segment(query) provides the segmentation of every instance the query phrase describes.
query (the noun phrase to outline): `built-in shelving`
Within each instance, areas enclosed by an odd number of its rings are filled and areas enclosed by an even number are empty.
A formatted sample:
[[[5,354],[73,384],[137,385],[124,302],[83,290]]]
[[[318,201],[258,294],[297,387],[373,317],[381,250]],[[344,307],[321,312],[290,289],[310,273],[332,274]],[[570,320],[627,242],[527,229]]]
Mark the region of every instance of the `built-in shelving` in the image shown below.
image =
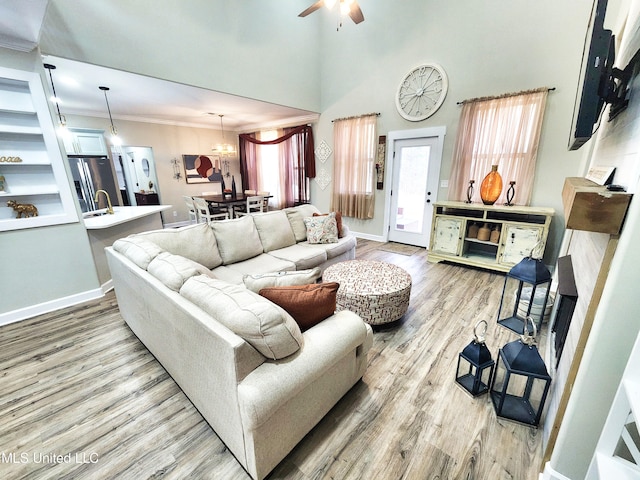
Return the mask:
[[[0,191],[0,231],[5,231],[76,222],[78,218],[70,186],[40,76],[36,73],[0,67],[0,176],[4,177],[4,191]],[[16,212],[6,204],[11,200],[21,204],[33,204],[38,209],[38,217],[16,218]]]
[[[640,357],[640,335],[633,349],[603,429],[588,472],[586,478],[588,480],[631,479],[640,479],[640,433],[638,427],[638,421],[640,417],[640,375],[637,368]]]

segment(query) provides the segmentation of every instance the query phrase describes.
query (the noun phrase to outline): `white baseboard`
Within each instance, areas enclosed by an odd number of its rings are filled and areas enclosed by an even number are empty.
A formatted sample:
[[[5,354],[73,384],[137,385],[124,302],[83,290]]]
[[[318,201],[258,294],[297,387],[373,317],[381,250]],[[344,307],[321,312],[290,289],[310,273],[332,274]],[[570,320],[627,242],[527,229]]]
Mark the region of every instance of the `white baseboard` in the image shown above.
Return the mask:
[[[383,243],[387,241],[384,236],[374,235],[364,233],[356,232],[350,229],[350,233],[354,235],[355,237],[378,242],[383,242]]]
[[[5,325],[50,312],[100,298],[104,296],[103,289],[99,288],[60,298],[39,304],[0,314],[0,326]]]
[[[103,295],[105,294],[114,288],[113,285],[113,280],[111,279],[101,285],[101,288]]]

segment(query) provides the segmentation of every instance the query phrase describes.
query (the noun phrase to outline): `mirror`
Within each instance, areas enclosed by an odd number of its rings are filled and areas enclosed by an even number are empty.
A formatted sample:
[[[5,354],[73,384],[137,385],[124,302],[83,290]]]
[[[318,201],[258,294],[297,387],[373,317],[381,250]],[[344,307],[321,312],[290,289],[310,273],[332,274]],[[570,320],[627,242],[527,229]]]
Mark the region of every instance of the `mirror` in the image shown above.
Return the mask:
[[[141,162],[144,175],[148,178],[150,175],[150,169],[149,162],[147,158],[143,158]]]
[[[113,152],[114,158],[121,157],[123,162],[122,166],[126,182],[126,188],[128,196],[131,201],[131,205],[137,205],[136,199],[136,194],[141,194],[158,193],[158,186],[156,170],[152,147],[122,146],[119,153]]]

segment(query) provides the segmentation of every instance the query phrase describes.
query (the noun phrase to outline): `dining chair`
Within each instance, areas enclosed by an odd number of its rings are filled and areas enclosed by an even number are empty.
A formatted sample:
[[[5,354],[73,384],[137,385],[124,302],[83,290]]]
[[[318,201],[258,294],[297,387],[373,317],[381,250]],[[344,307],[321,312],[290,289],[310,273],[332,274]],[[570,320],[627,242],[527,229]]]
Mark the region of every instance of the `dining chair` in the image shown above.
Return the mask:
[[[185,202],[188,208],[190,220],[190,223],[198,223],[198,216],[196,208],[194,204],[194,201],[192,197],[188,196],[183,196]]]
[[[199,224],[203,221],[208,223],[217,220],[223,220],[229,218],[228,212],[211,213],[208,202],[202,198],[198,197],[193,197],[194,204],[199,218]]]
[[[268,211],[269,207],[269,200],[270,192],[268,191],[258,191],[256,195],[263,196],[263,211]]]
[[[211,203],[209,203],[209,211],[211,214],[228,213],[229,218],[233,218],[233,209],[229,206],[223,206],[219,205],[215,206]],[[204,191],[200,194],[203,196],[208,196],[221,195],[221,193],[216,191]]]
[[[249,196],[246,200],[246,211],[236,211],[234,215],[239,216],[249,215],[255,213],[262,213],[264,205],[263,202],[264,198],[261,196]]]

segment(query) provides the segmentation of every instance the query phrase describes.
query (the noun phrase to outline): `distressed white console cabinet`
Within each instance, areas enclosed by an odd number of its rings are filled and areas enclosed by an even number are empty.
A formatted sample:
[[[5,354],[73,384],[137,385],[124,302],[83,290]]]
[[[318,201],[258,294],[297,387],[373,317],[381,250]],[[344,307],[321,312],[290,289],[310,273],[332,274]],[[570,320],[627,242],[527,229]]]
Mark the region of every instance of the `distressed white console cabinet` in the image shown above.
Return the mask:
[[[470,203],[442,201],[434,203],[432,228],[428,258],[430,262],[447,261],[499,271],[507,272],[517,263],[532,252],[536,245],[540,244],[534,253],[535,257],[541,257],[546,243],[550,223],[555,209],[523,206],[486,205]],[[473,225],[499,231],[497,242],[479,239],[469,233]]]

